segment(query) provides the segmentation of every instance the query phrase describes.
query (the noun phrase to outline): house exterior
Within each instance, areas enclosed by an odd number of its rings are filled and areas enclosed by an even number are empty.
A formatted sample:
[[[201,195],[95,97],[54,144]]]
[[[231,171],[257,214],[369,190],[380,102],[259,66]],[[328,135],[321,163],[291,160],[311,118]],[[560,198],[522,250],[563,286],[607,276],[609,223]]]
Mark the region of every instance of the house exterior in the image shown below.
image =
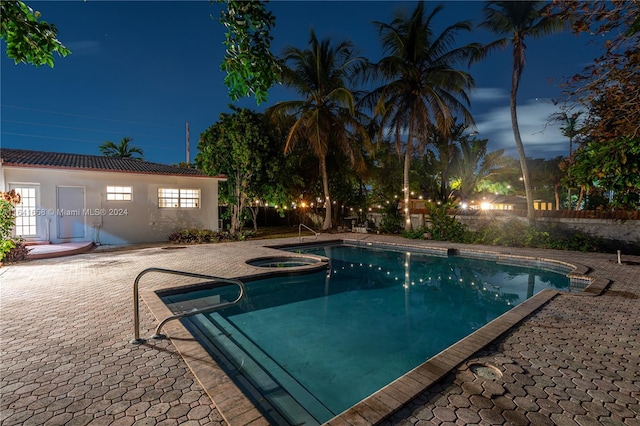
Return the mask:
[[[16,190],[23,197],[16,209],[16,221],[15,234],[29,241],[49,241],[53,243],[92,241],[97,244],[123,244],[166,241],[169,234],[178,229],[193,228],[218,230],[218,184],[225,176],[211,177],[197,170],[170,166],[133,159],[1,148],[0,153],[0,189],[4,191]]]

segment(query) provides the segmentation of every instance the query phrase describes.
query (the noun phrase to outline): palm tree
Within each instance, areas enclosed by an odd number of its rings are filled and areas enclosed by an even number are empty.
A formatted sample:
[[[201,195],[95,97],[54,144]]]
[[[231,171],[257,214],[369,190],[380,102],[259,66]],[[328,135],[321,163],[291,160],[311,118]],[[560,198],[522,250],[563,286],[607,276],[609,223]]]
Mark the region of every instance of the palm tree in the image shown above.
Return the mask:
[[[280,102],[267,110],[267,114],[276,120],[294,117],[294,121],[287,135],[285,143],[285,153],[290,153],[297,143],[306,143],[313,154],[318,159],[324,194],[325,218],[322,229],[326,230],[332,228],[331,203],[327,170],[327,156],[330,150],[336,148],[344,152],[353,164],[360,168],[359,151],[356,147],[357,135],[362,140],[367,139],[366,130],[358,119],[359,115],[355,108],[355,95],[348,86],[349,79],[365,66],[367,60],[355,54],[352,44],[348,40],[333,45],[330,40],[319,41],[312,29],[308,48],[303,50],[293,47],[287,47],[284,52],[283,83],[303,96],[303,100],[297,100]]]
[[[106,141],[98,147],[100,151],[104,156],[110,157],[129,158],[143,160],[143,153],[142,149],[134,146],[129,146],[129,142],[130,142],[134,139],[129,137],[123,137],[118,145],[111,141]],[[134,154],[137,154],[141,157],[135,157]]]
[[[480,45],[470,44],[460,47],[453,47],[456,35],[462,31],[471,31],[472,27],[468,21],[462,21],[445,28],[441,34],[434,34],[432,26],[438,13],[442,10],[442,6],[437,6],[430,12],[425,11],[424,3],[420,1],[410,17],[399,12],[390,24],[374,22],[378,29],[381,42],[386,55],[374,68],[375,74],[384,81],[383,85],[372,92],[369,96],[376,101],[374,112],[381,117],[382,129],[387,129],[400,156],[404,144],[404,158],[403,193],[405,205],[405,229],[411,229],[409,205],[410,188],[409,175],[412,157],[415,151],[422,151],[428,139],[430,127],[434,126],[446,134],[454,123],[454,112],[461,113],[466,124],[472,123],[472,117],[467,108],[469,104],[468,92],[475,84],[469,73],[456,68],[458,64],[469,59],[477,53]]]
[[[452,194],[451,181],[452,174],[456,163],[460,155],[459,149],[455,142],[461,138],[466,128],[464,124],[455,124],[455,123],[448,132],[442,132],[438,129],[433,127],[427,139],[428,144],[427,153],[433,174],[438,176],[439,180],[439,185],[438,194],[433,197],[444,203],[448,202]]]
[[[569,115],[565,112],[563,112],[558,116],[557,120],[562,121],[564,125],[560,129],[563,135],[569,139],[569,158],[571,159],[573,152],[573,144],[574,138],[583,132],[582,126],[579,123],[579,117],[584,113],[581,110]],[[568,185],[568,209],[572,210],[571,189],[571,185]],[[581,187],[578,205],[579,206],[584,192],[584,188],[582,185]],[[570,178],[570,171],[569,176]]]
[[[488,0],[483,10],[484,21],[479,25],[500,36],[506,36],[484,46],[483,55],[497,48],[506,48],[510,42],[513,46],[513,65],[510,98],[510,107],[512,126],[520,163],[527,201],[527,216],[530,222],[535,222],[535,215],[533,203],[533,193],[529,173],[527,168],[525,151],[519,130],[516,105],[518,88],[525,63],[525,53],[526,49],[525,40],[527,36],[537,38],[557,32],[564,28],[567,21],[562,21],[557,14],[549,13],[550,3],[543,1],[504,1]]]
[[[477,139],[468,134],[458,139],[460,156],[455,165],[455,174],[459,180],[459,185],[458,192],[462,201],[468,201],[480,183],[490,177],[504,172],[508,169],[503,149],[487,153],[488,139]]]

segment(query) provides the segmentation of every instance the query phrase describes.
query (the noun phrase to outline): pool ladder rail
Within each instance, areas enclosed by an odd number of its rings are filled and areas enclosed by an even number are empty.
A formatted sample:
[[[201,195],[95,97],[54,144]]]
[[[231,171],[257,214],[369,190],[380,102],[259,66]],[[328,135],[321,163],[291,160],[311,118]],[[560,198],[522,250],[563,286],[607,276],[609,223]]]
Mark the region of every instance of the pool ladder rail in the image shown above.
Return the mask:
[[[303,228],[304,228],[312,232],[313,233],[315,238],[313,239],[317,240],[317,239],[320,234],[320,233],[315,231],[311,228],[301,223],[299,225],[299,239],[301,243],[305,237],[304,238],[301,234]]]
[[[198,309],[193,309],[172,315],[164,319],[160,322],[151,338],[156,339],[163,339],[167,336],[160,333],[165,324],[173,320],[195,315],[197,314],[213,312],[236,304],[244,297],[245,289],[243,282],[239,280],[231,279],[182,271],[151,267],[146,269],[139,273],[134,282],[133,289],[133,306],[134,328],[134,338],[129,342],[138,345],[143,343],[147,340],[140,338],[139,303],[139,287],[140,279],[145,275],[152,272],[183,276],[214,281],[213,288],[223,287],[230,285],[237,285],[239,288],[239,295],[234,301],[220,303],[209,307]]]

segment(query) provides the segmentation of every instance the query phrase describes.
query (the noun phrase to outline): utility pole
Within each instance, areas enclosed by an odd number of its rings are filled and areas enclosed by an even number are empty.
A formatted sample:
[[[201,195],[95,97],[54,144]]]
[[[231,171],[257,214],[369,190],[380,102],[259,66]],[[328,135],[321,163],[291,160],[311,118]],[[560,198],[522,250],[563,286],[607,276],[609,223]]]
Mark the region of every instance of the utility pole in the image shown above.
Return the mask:
[[[187,120],[186,125],[186,161],[187,165],[190,165],[190,138],[189,127],[189,123]]]

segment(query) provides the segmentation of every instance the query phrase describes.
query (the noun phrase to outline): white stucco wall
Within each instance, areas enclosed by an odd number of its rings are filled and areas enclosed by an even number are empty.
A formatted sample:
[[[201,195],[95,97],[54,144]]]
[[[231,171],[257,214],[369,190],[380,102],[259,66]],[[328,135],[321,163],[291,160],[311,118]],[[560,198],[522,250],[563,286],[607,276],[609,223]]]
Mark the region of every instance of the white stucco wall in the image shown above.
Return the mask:
[[[48,240],[53,243],[83,241],[91,241],[101,244],[121,244],[166,241],[169,234],[177,229],[193,228],[218,230],[218,179],[205,177],[173,176],[114,172],[70,170],[46,168],[24,168],[3,166],[1,171],[3,190],[9,190],[12,186],[33,185],[37,187],[37,220],[38,236],[33,239]],[[59,238],[58,218],[66,213],[66,207],[58,204],[57,194],[59,187],[75,187],[84,188],[84,209],[78,216],[74,216],[74,226],[80,227],[83,237]],[[198,208],[158,208],[158,188],[193,189],[200,189],[200,204]],[[106,201],[106,186],[132,186],[132,201]]]

